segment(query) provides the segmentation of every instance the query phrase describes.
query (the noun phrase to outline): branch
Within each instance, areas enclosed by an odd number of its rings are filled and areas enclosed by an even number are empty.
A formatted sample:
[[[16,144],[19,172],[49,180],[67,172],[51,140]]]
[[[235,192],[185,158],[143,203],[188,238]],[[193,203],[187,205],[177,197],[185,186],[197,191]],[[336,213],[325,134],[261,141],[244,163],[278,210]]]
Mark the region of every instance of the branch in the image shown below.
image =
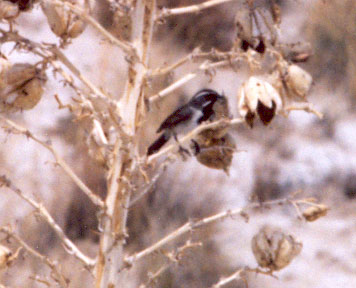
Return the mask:
[[[95,260],[92,259],[83,254],[71,240],[67,237],[62,229],[55,221],[46,208],[41,204],[32,199],[27,196],[17,187],[3,174],[0,178],[0,187],[4,186],[8,188],[15,193],[33,207],[39,214],[50,226],[56,233],[59,238],[63,244],[67,252],[75,257],[83,263],[86,268],[91,269],[95,264]]]
[[[131,56],[137,57],[137,54],[135,48],[128,43],[121,41],[115,37],[110,33],[99,23],[84,10],[81,8],[66,1],[52,0],[42,0],[42,2],[44,1],[48,1],[53,4],[57,6],[65,7],[69,8],[72,12],[79,16],[84,20],[91,25],[101,34],[111,43],[119,47],[125,52]]]
[[[41,145],[45,148],[50,151],[56,160],[56,162],[77,185],[89,198],[93,203],[103,209],[104,207],[104,202],[92,191],[87,187],[73,171],[68,165],[58,154],[49,141],[45,142],[41,140],[35,136],[27,129],[0,115],[0,120],[4,121],[10,127],[10,131],[12,129],[18,133],[22,134],[27,137],[30,138]]]
[[[252,203],[247,205],[243,207],[225,211],[218,213],[209,217],[204,218],[200,220],[190,221],[185,224],[149,247],[139,252],[125,258],[126,267],[131,267],[133,263],[144,258],[153,253],[168,243],[172,241],[189,232],[191,232],[195,229],[200,228],[225,219],[231,217],[239,215],[248,221],[249,217],[247,211],[262,207],[270,208],[271,206],[275,206],[292,205],[293,208],[295,208],[294,204],[299,205],[305,204],[311,206],[317,205],[311,200],[307,198],[303,199],[299,199],[295,200],[291,198],[284,198],[282,199],[274,200],[263,202]],[[271,275],[270,271],[266,272],[257,268],[255,269],[247,268],[251,271]]]
[[[244,269],[239,269],[234,273],[227,277],[220,279],[222,280],[218,280],[220,281],[211,287],[214,288],[219,288],[233,281],[240,280],[238,279],[243,279],[241,275],[244,271]]]
[[[315,114],[319,119],[323,119],[323,114],[314,108],[314,106],[312,103],[304,102],[295,102],[290,105],[284,108],[284,110],[289,112],[290,111],[298,110],[302,110],[306,112]]]
[[[28,50],[41,57],[45,60],[50,62],[54,68],[54,70],[59,72],[65,80],[67,84],[74,89],[78,93],[77,89],[80,88],[75,87],[73,79],[70,77],[54,59],[54,58],[60,62],[67,67],[69,71],[83,83],[89,90],[94,95],[88,95],[90,100],[97,98],[99,98],[106,102],[108,106],[116,107],[116,101],[112,100],[109,96],[99,89],[87,78],[79,71],[76,67],[56,46],[52,45],[46,45],[33,41],[22,36],[16,32],[6,31],[0,28],[0,31],[3,35],[0,41],[1,43],[10,41],[14,42],[18,44],[20,43],[26,47],[28,47]],[[86,95],[88,93],[82,93]]]
[[[211,0],[199,4],[176,8],[169,9],[167,8],[162,9],[162,12],[156,17],[155,21],[158,21],[170,16],[177,15],[195,13],[197,13],[205,9],[225,3],[235,1],[233,0]]]
[[[246,211],[257,208],[262,206],[271,206],[290,205],[291,199],[285,198],[287,199],[282,199],[264,202],[265,203],[253,203],[241,208],[238,208],[231,210],[224,211],[209,217],[207,217],[197,221],[190,221],[168,235],[151,246],[131,256],[126,257],[125,262],[127,263],[127,267],[130,267],[134,262],[142,259],[156,251],[168,243],[189,232],[193,231],[193,230],[225,219],[232,216],[240,215],[246,218]]]
[[[129,209],[125,208],[129,206],[132,189],[129,184],[133,171],[140,165],[135,161],[136,145],[134,138],[138,124],[144,115],[144,92],[145,78],[149,61],[150,46],[152,38],[156,5],[156,0],[138,0],[133,2],[133,10],[130,15],[132,24],[131,39],[138,57],[129,62],[128,75],[125,87],[124,92],[117,106],[122,122],[122,127],[128,137],[118,137],[113,155],[113,160],[108,180],[108,194],[105,201],[107,209],[106,214],[103,219],[103,232],[101,236],[96,278],[96,287],[105,288],[110,287],[112,288],[125,286],[124,281],[125,275],[118,274],[124,264],[124,247],[126,236],[126,225]]]
[[[149,164],[153,162],[153,161],[161,156],[170,152],[174,150],[177,146],[182,144],[192,139],[199,134],[204,131],[208,129],[212,129],[217,128],[223,125],[231,126],[246,122],[243,118],[234,118],[236,119],[228,120],[230,119],[225,119],[210,123],[205,123],[199,126],[180,139],[179,138],[179,143],[172,144],[152,155],[147,158],[147,163]]]
[[[68,279],[61,273],[57,267],[58,267],[58,263],[57,263],[45,256],[41,254],[32,248],[25,242],[19,237],[15,234],[13,233],[9,227],[3,226],[5,227],[0,227],[0,231],[6,234],[17,242],[18,242],[20,246],[24,248],[27,252],[33,256],[38,259],[50,268],[56,278],[53,279],[57,282],[58,282],[61,287],[69,287],[68,284]]]
[[[158,93],[156,95],[152,96],[148,99],[150,104],[151,104],[157,101],[171,93],[188,82],[192,80],[197,77],[200,73],[206,72],[213,69],[220,68],[224,66],[230,65],[242,60],[241,56],[236,58],[212,63],[208,61],[203,62],[198,68],[196,71],[188,73]]]
[[[212,286],[212,288],[220,288],[225,285],[231,283],[232,281],[243,280],[245,283],[247,288],[248,287],[245,273],[250,272],[254,272],[258,274],[261,274],[268,275],[268,276],[276,278],[272,273],[272,271],[266,271],[262,270],[259,268],[253,268],[245,267],[238,270],[229,276],[227,277],[222,278],[219,282]]]

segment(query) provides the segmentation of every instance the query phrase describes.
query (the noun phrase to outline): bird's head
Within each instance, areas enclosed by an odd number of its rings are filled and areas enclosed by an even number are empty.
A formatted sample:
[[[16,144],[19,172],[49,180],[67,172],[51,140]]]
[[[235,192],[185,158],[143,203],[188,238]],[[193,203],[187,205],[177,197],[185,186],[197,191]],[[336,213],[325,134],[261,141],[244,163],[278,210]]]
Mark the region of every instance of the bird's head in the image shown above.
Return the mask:
[[[202,89],[195,94],[190,101],[190,105],[197,109],[203,110],[204,109],[209,106],[213,106],[215,102],[220,99],[224,99],[226,97],[221,95],[215,91],[211,89]]]

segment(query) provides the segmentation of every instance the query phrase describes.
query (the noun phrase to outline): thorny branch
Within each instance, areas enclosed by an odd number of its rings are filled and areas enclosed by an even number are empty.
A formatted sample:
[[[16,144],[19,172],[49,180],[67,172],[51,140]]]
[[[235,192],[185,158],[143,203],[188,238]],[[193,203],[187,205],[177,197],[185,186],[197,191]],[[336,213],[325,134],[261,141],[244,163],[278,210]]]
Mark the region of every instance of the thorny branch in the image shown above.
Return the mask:
[[[14,132],[22,134],[38,143],[45,148],[50,151],[56,160],[56,162],[77,185],[89,198],[93,203],[101,208],[104,208],[104,203],[91,189],[86,186],[68,165],[59,155],[57,152],[49,142],[42,141],[27,129],[0,115],[0,120],[7,125],[11,132]]]
[[[3,174],[0,178],[0,187],[4,186],[11,190],[33,207],[36,211],[50,226],[56,233],[59,238],[62,242],[67,252],[75,257],[83,263],[86,268],[92,269],[95,264],[95,260],[91,259],[87,256],[83,254],[73,242],[67,237],[62,229],[55,221],[46,208],[42,204],[37,202],[26,195]]]
[[[0,232],[2,232],[6,234],[13,239],[30,254],[39,260],[50,268],[52,272],[52,278],[57,282],[58,282],[61,287],[69,287],[68,284],[68,280],[62,273],[59,269],[58,266],[60,266],[56,262],[41,254],[28,245],[26,242],[19,237],[12,231],[10,227],[4,226],[0,228]]]

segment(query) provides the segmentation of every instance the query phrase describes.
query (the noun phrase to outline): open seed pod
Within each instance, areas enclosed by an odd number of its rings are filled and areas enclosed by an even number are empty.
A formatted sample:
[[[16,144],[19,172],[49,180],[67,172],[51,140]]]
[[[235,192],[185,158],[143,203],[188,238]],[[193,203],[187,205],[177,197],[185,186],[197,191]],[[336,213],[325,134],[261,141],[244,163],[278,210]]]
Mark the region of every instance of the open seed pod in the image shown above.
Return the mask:
[[[16,18],[19,14],[19,10],[18,5],[14,4],[10,2],[5,1],[1,1],[0,4],[0,20],[4,19],[5,20],[10,20]]]
[[[275,115],[280,109],[282,105],[282,101],[279,94],[275,88],[268,82],[255,77],[251,77],[243,84],[238,93],[238,107],[240,115],[245,118],[248,125],[252,128],[253,126],[255,115],[257,114],[264,125],[267,125],[271,122]]]
[[[228,175],[232,161],[234,152],[236,151],[236,145],[234,140],[232,136],[228,133],[220,138],[207,138],[203,135],[199,135],[192,143],[192,149],[195,153],[196,159],[202,164],[210,168],[215,169],[224,170]]]
[[[302,247],[302,243],[298,242],[292,235],[286,234],[278,228],[274,228],[267,226],[265,226],[254,236],[251,242],[252,250],[255,257],[260,267],[269,269],[273,271],[279,270],[285,267],[290,264],[293,259],[301,252]]]

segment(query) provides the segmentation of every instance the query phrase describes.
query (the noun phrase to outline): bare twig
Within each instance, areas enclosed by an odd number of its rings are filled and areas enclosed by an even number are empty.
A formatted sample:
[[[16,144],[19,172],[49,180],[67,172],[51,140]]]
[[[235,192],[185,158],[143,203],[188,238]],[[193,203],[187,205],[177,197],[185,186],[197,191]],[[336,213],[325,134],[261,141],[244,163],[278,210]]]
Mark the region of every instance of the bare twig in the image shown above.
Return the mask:
[[[170,16],[177,15],[195,13],[197,13],[205,9],[219,5],[225,3],[235,1],[233,0],[210,0],[199,4],[183,7],[169,9],[167,8],[162,9],[161,13],[157,16],[155,20],[158,21]]]
[[[323,119],[323,114],[314,108],[313,104],[312,103],[304,102],[296,102],[284,108],[285,112],[286,111],[303,110],[304,111],[315,114],[319,119]]]
[[[184,245],[172,251],[167,253],[163,252],[163,254],[167,257],[169,262],[165,264],[161,267],[155,272],[153,273],[149,272],[148,275],[148,281],[144,284],[140,285],[140,287],[138,288],[142,288],[146,287],[151,284],[156,282],[158,277],[174,264],[180,264],[180,262],[185,255],[186,250],[202,246],[202,242],[191,242],[189,239]]]
[[[143,190],[143,191],[139,193],[136,197],[131,200],[129,206],[126,208],[131,208],[141,199],[150,191],[157,181],[161,175],[161,172],[157,172],[152,178],[150,182],[146,186]]]
[[[186,63],[192,58],[192,54],[189,54],[185,56],[178,60],[174,63],[166,67],[163,67],[157,68],[151,71],[149,71],[149,76],[154,76],[163,75],[169,73],[175,69]]]
[[[222,278],[219,282],[212,286],[212,288],[219,288],[233,281],[236,281],[243,278],[241,276],[245,270],[243,269],[239,269],[234,273],[227,277]]]
[[[188,82],[194,79],[202,73],[206,72],[213,69],[219,68],[230,65],[242,60],[241,56],[234,59],[225,60],[211,63],[212,62],[206,61],[201,64],[195,72],[191,72],[185,75],[155,95],[150,97],[149,100],[150,103],[153,103],[168,95]]]
[[[10,129],[27,137],[30,138],[45,148],[50,151],[56,160],[56,162],[66,173],[77,185],[89,198],[94,204],[104,209],[104,203],[91,189],[86,186],[68,165],[59,155],[57,152],[49,142],[42,141],[27,129],[0,115],[0,119],[10,127]]]
[[[62,273],[59,269],[58,266],[60,266],[56,262],[41,254],[32,248],[23,240],[19,237],[12,231],[10,227],[4,226],[0,227],[0,231],[6,234],[17,242],[18,242],[20,246],[24,248],[27,252],[33,256],[38,259],[50,268],[53,273],[52,275],[55,276],[54,280],[59,283],[61,287],[69,287],[68,284],[68,280]]]
[[[256,268],[245,267],[238,270],[229,276],[227,277],[225,277],[219,280],[220,281],[211,287],[214,288],[220,288],[232,282],[232,281],[243,280],[247,286],[246,274],[247,272],[261,274],[266,275],[271,277],[276,278],[272,273],[272,271],[264,271],[257,267],[258,268]]]
[[[85,267],[89,269],[93,268],[95,264],[95,260],[94,260],[83,254],[73,242],[67,237],[62,229],[55,221],[46,208],[41,204],[32,199],[26,195],[17,187],[3,174],[0,178],[0,187],[4,186],[8,188],[15,193],[33,207],[36,211],[50,226],[55,232],[59,238],[62,242],[67,252],[75,257],[83,263]]]

